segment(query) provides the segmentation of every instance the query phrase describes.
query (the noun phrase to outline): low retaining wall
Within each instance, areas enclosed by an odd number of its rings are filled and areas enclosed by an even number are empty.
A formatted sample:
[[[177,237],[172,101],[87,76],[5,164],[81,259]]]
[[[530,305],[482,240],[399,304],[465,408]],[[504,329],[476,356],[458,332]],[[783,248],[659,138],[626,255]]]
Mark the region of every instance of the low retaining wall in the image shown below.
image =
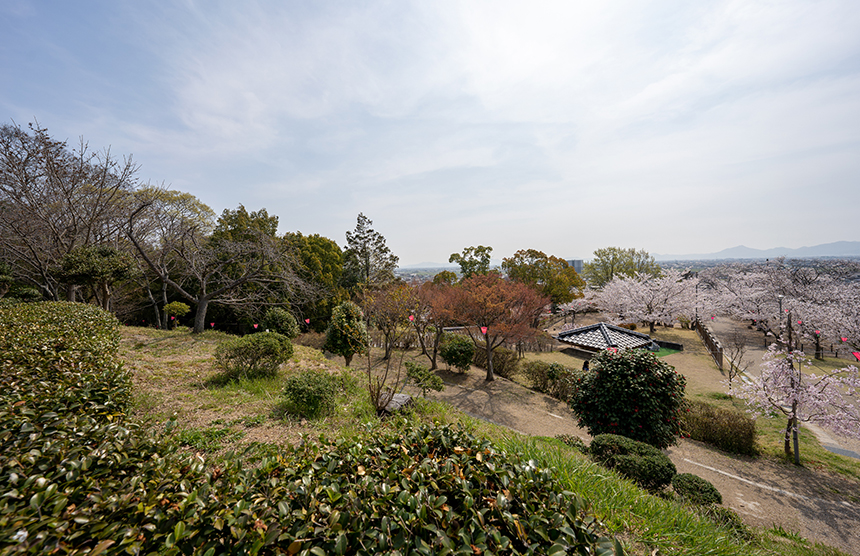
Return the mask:
[[[683,344],[671,342],[659,340],[654,340],[654,342],[663,348],[681,351],[685,350]]]

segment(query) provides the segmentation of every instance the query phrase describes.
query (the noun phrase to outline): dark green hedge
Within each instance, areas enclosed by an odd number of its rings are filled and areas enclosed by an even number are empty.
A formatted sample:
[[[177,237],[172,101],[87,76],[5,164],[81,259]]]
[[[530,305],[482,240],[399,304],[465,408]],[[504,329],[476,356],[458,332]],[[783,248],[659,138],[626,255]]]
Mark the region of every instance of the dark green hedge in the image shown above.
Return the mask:
[[[665,453],[651,445],[618,435],[610,434],[602,434],[594,437],[589,448],[589,453],[594,460],[609,469],[613,469],[637,483],[643,488],[656,492],[661,490],[670,484],[677,471],[675,465]]]

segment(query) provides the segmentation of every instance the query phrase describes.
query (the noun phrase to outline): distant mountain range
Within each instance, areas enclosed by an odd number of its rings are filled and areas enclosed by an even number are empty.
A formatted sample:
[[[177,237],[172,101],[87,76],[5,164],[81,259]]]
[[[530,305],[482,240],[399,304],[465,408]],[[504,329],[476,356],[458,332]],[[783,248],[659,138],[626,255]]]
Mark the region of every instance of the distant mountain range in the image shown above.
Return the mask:
[[[792,258],[839,257],[860,257],[860,241],[841,241],[832,243],[794,249],[782,247],[767,249],[756,249],[743,246],[732,247],[715,253],[703,254],[670,255],[664,254],[653,254],[656,261],[695,260],[744,259],[760,259],[781,257]]]

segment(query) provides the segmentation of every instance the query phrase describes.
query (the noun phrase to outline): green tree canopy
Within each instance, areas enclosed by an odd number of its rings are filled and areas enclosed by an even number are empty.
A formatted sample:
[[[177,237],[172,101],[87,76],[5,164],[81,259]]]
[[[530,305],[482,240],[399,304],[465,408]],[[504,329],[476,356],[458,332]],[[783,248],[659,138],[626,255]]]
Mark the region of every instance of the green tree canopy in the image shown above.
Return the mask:
[[[275,237],[277,233],[278,221],[278,216],[274,215],[270,216],[265,208],[249,213],[241,203],[236,210],[225,209],[219,218],[212,236],[213,240],[248,241],[256,241],[258,233],[271,237]]]
[[[472,246],[464,248],[462,254],[452,253],[449,258],[449,263],[455,263],[459,265],[461,270],[461,279],[465,280],[475,274],[487,274],[490,270],[490,262],[493,249],[492,247],[480,245],[476,247]]]
[[[553,256],[548,256],[543,252],[532,249],[517,251],[512,257],[503,259],[502,268],[513,281],[530,285],[549,298],[555,304],[568,303],[576,298],[582,297],[582,293],[585,283],[566,260]]]
[[[111,285],[118,281],[130,278],[134,267],[134,258],[129,254],[109,245],[86,245],[72,250],[64,256],[61,262],[62,269],[60,274],[66,282],[74,284],[91,286],[95,297],[101,307],[106,310],[110,310]]]
[[[373,222],[361,213],[357,217],[356,229],[352,232],[346,231],[347,248],[345,252],[344,271],[348,283],[362,287],[375,286],[381,286],[395,280],[394,272],[400,259],[390,251],[383,236],[371,228]]]
[[[302,279],[318,289],[318,297],[298,306],[297,310],[302,317],[310,320],[309,326],[318,331],[323,330],[331,318],[332,311],[337,304],[348,298],[348,293],[342,285],[344,269],[344,254],[336,242],[318,234],[305,236],[300,232],[288,232],[283,238],[294,247],[298,261],[298,273]]]
[[[627,249],[616,247],[608,247],[594,250],[594,259],[584,265],[583,274],[589,285],[595,287],[601,287],[619,275],[631,277],[639,273],[646,274],[656,277],[661,274],[662,269],[648,252],[631,248]]]

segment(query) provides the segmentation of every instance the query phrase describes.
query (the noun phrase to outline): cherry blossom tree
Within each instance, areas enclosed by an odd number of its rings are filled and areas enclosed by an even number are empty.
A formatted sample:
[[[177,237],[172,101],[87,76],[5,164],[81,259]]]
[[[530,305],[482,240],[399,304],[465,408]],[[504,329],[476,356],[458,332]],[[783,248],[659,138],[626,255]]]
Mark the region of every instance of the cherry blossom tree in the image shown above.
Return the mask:
[[[707,270],[701,274],[707,292],[720,313],[740,319],[752,321],[766,336],[776,338],[783,332],[788,323],[788,314],[792,314],[791,323],[799,342],[809,342],[814,345],[816,358],[823,358],[823,341],[838,342],[844,337],[860,346],[860,324],[857,324],[856,311],[859,289],[855,281],[860,274],[860,263],[841,260],[786,260],[781,258],[763,263],[736,263]]]
[[[760,376],[731,387],[730,394],[745,400],[751,410],[764,415],[779,413],[787,417],[784,449],[787,458],[792,456],[790,437],[794,437],[794,462],[799,465],[798,427],[801,422],[815,423],[840,435],[860,439],[860,409],[855,405],[857,395],[860,390],[860,373],[856,367],[851,366],[819,374],[803,371],[810,366],[810,361],[799,351],[789,351],[773,345],[764,358]]]
[[[682,317],[692,318],[695,310],[697,277],[685,278],[679,270],[672,269],[657,277],[642,273],[638,273],[631,277],[617,276],[607,283],[596,297],[596,305],[612,322],[645,322],[649,324],[650,333],[654,334],[656,322],[672,323]]]

